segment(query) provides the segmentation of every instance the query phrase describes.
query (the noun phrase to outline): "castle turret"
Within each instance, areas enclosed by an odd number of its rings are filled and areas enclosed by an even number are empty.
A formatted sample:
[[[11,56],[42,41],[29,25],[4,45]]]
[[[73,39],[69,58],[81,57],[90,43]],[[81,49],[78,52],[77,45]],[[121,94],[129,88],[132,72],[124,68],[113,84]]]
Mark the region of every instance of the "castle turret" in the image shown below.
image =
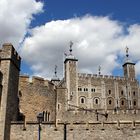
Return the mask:
[[[67,101],[72,104],[78,105],[78,94],[77,96],[78,92],[77,94],[78,90],[77,92],[78,87],[77,82],[77,63],[78,59],[75,58],[72,54],[72,47],[73,43],[71,41],[70,43],[70,54],[66,56],[64,63],[65,67],[65,78],[66,86],[68,93]]]
[[[129,60],[128,48],[126,48],[126,59],[124,65],[123,63],[124,77],[129,78],[134,78],[135,80],[135,63],[131,62],[130,58]]]
[[[10,138],[10,127],[11,121],[13,121],[17,120],[18,114],[18,86],[19,78],[20,64],[20,60],[21,60],[14,48],[12,44],[6,43],[5,43],[2,48],[2,49],[0,53],[0,59],[1,67],[0,65],[2,76],[2,86],[0,110],[0,140],[9,140]]]

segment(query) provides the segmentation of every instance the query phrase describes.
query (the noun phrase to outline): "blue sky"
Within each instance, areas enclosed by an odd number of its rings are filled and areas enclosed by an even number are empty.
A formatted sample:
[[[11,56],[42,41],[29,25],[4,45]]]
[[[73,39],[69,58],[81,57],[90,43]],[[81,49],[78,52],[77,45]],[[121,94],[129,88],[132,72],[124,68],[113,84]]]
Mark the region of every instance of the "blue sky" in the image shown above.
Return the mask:
[[[35,15],[36,18],[37,19],[32,22],[32,26],[36,26],[42,24],[43,24],[52,20],[66,19],[71,18],[74,16],[82,16],[86,14],[90,14],[98,16],[105,16],[109,15],[110,16],[114,19],[124,22],[127,24],[130,24],[140,22],[140,15],[139,17],[140,9],[139,10],[140,1],[138,0],[59,0],[61,1],[55,0],[42,0],[44,3],[44,11],[43,13],[36,16]]]
[[[138,0],[68,0],[25,0],[13,0],[12,2],[9,0],[1,0],[0,3],[1,8],[0,11],[1,14],[0,19],[1,32],[0,33],[0,44],[7,42],[11,42],[15,46],[22,58],[21,73],[23,74],[36,75],[48,78],[53,77],[54,66],[58,64],[58,76],[62,78],[63,76],[63,66],[64,52],[68,52],[69,48],[69,41],[74,41],[73,53],[79,60],[78,67],[80,72],[89,73],[98,73],[98,66],[101,65],[101,70],[102,74],[112,74],[122,76],[122,65],[124,62],[126,44],[130,49],[130,57],[133,62],[136,62],[136,73],[138,78],[140,74],[140,44],[139,40],[140,30],[140,7],[139,9],[140,1]],[[5,19],[6,16],[10,18]]]

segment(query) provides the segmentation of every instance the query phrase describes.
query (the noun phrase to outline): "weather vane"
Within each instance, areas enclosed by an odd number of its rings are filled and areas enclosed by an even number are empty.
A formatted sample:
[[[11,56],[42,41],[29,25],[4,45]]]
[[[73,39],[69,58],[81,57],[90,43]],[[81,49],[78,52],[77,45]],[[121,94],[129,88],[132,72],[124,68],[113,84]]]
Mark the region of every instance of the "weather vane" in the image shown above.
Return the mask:
[[[101,66],[99,64],[98,71],[99,76],[101,73]]]
[[[57,77],[57,65],[55,65],[55,77]]]
[[[126,56],[128,59],[129,53],[129,49],[126,45]]]
[[[74,42],[70,41],[70,47],[69,52],[70,50],[70,55],[72,55],[72,49],[73,43]]]

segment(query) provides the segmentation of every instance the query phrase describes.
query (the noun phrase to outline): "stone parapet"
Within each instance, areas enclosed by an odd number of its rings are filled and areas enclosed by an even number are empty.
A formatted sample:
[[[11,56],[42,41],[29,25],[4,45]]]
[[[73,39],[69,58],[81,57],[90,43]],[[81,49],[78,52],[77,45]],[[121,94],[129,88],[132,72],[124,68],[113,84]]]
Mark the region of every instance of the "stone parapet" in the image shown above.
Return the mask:
[[[1,59],[0,57],[0,59],[3,60],[8,60],[12,61],[13,64],[19,69],[20,69],[20,65],[21,57],[20,57],[15,49],[11,43],[5,43],[5,45],[4,43],[0,52]]]
[[[100,140],[102,139],[107,140],[111,139],[112,140],[124,140],[128,139],[133,140],[131,139],[138,140],[140,139],[140,122],[139,120],[133,121],[120,121],[116,120],[118,121],[108,122],[91,122],[77,123],[73,122],[59,123],[57,125],[54,123],[45,123],[43,122],[40,126],[37,122],[35,123],[27,123],[26,127],[26,131],[23,127],[24,123],[22,123],[12,122],[11,127],[11,136],[10,134],[11,140],[18,140],[22,138],[22,140],[33,140],[39,138],[41,138],[41,140],[47,140],[45,139],[54,140],[60,140],[64,139],[71,140],[91,140],[96,139]],[[37,129],[40,128],[42,129]]]
[[[19,78],[20,82],[24,83],[22,82],[26,83],[37,84],[41,85],[40,84],[45,86],[49,86],[50,82],[50,81],[41,77],[34,76],[30,77],[29,75],[20,75],[20,76]]]
[[[116,76],[108,75],[104,75],[90,74],[82,73],[78,73],[78,78],[80,79],[84,79],[82,80],[90,78],[91,79],[101,79],[114,80],[120,80],[124,81],[129,80],[129,81],[138,82],[137,80],[133,78],[129,78],[127,79],[124,77]]]

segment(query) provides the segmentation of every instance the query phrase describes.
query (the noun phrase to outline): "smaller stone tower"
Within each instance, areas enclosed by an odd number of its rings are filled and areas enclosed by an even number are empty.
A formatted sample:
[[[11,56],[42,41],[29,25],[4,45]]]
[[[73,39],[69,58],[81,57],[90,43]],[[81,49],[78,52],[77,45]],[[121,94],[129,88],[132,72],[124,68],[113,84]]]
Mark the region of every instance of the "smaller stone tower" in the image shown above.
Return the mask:
[[[74,105],[78,105],[78,92],[77,88],[78,90],[77,71],[77,63],[78,59],[75,58],[72,54],[72,47],[73,43],[71,41],[70,44],[70,54],[66,56],[64,63],[65,67],[65,79],[68,96],[67,97],[67,102]]]
[[[131,60],[129,58],[129,53],[128,52],[129,48],[127,46],[126,48],[126,59],[124,65],[123,63],[124,77],[127,78],[131,78],[135,79],[135,63],[131,62]]]
[[[8,43],[4,43],[0,53],[0,61],[1,67],[0,65],[2,76],[2,90],[1,95],[0,114],[0,140],[9,140],[10,138],[10,125],[11,121],[13,121],[17,120],[18,114],[18,84],[19,80],[20,62],[21,58],[19,57],[12,44]]]

